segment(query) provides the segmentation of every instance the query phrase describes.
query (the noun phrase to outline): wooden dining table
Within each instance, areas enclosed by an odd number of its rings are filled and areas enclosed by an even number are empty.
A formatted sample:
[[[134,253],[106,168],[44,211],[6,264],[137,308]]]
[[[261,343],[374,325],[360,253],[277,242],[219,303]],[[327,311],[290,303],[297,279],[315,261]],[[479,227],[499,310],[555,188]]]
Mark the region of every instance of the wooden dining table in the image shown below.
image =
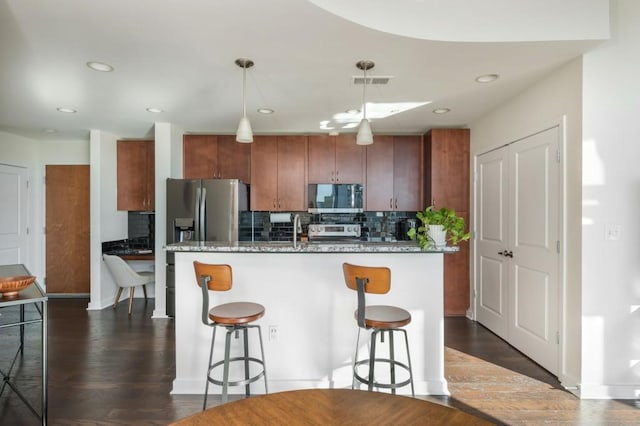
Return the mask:
[[[214,407],[172,423],[178,426],[190,426],[220,424],[225,425],[268,425],[272,424],[341,425],[488,425],[492,423],[454,408],[435,403],[406,396],[394,395],[385,393],[346,389],[306,389],[268,394],[235,401]]]

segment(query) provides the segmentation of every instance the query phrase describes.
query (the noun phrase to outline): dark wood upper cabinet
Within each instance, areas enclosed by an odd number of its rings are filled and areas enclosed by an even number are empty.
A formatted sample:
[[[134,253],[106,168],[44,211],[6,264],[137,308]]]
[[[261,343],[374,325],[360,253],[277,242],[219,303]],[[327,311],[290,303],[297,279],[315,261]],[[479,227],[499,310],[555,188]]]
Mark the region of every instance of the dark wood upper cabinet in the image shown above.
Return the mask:
[[[366,182],[365,186],[366,210],[373,211],[389,211],[393,210],[394,187],[393,182],[393,171],[394,167],[393,154],[393,136],[382,136],[376,135],[373,144],[366,146]]]
[[[422,194],[422,136],[391,136],[375,135],[373,144],[366,147],[366,183],[365,187],[366,199],[366,209],[370,211],[417,211],[423,209]]]
[[[155,207],[155,153],[153,140],[139,140],[135,141],[117,140],[117,209],[125,211],[152,211]]]
[[[422,191],[421,185],[423,177],[422,148],[422,138],[419,134],[412,136],[394,136],[393,172],[394,198],[394,210],[399,211],[416,211],[424,209]]]
[[[299,211],[306,210],[305,201],[306,187],[305,180],[307,148],[307,136],[278,136],[278,210],[289,211]]]
[[[183,177],[190,179],[238,179],[246,183],[250,183],[250,162],[251,148],[250,144],[235,142],[235,136],[229,135],[183,135]]]
[[[308,136],[308,183],[364,183],[364,168],[365,150],[363,146],[357,145],[355,135],[341,135],[337,136],[321,135]]]
[[[251,174],[252,178],[251,191],[251,209],[258,211],[300,211],[305,210],[305,170],[307,152],[306,143],[306,136],[256,136],[251,146]]]
[[[469,212],[470,182],[470,129],[432,129],[425,136],[425,177],[424,181],[425,193],[425,201],[438,207],[448,207],[460,212]]]

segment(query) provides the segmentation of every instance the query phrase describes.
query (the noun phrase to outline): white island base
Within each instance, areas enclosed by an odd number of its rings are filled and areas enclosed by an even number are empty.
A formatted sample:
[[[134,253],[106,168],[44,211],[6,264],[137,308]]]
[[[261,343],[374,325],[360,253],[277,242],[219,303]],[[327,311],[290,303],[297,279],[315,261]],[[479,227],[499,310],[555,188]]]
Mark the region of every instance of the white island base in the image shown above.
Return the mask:
[[[211,339],[211,328],[201,323],[201,294],[195,278],[193,261],[228,264],[233,268],[233,288],[227,292],[211,292],[212,305],[233,301],[252,301],[264,305],[267,313],[256,323],[262,326],[269,392],[311,388],[350,388],[352,381],[351,371],[358,329],[354,316],[357,305],[357,294],[346,287],[342,272],[342,262],[373,266],[388,266],[391,270],[391,291],[385,295],[367,295],[367,303],[395,305],[411,311],[412,321],[407,327],[416,395],[449,395],[444,374],[443,299],[443,253],[280,253],[182,251],[176,250],[176,299],[175,303],[176,373],[171,394],[203,394]],[[216,338],[215,359],[223,359],[224,329],[219,329]],[[399,335],[396,339],[396,358],[402,362],[406,359],[403,340]],[[361,335],[359,360],[365,357],[368,349],[368,334]],[[255,332],[250,331],[251,354],[259,355],[258,341]],[[260,380],[251,385],[251,393],[264,393],[264,382]],[[244,394],[244,386],[228,388],[230,394]],[[232,354],[240,348],[241,339],[233,339]],[[269,326],[277,327],[277,336],[269,337]],[[410,386],[398,390],[399,394],[411,394]],[[213,394],[220,393],[220,388],[212,385],[208,391]],[[242,377],[238,368],[235,378]],[[386,365],[379,370],[389,370]]]

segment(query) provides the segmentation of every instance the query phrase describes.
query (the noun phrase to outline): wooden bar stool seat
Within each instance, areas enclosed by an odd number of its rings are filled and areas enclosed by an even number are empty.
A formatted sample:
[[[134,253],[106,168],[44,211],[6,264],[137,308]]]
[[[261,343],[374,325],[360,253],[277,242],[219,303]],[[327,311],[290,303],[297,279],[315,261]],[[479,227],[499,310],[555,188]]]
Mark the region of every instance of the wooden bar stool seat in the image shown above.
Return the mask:
[[[262,378],[265,384],[265,393],[268,393],[266,370],[262,335],[260,326],[250,324],[264,316],[265,310],[263,305],[251,302],[234,302],[222,304],[209,308],[209,291],[226,291],[232,288],[232,268],[228,265],[206,264],[194,261],[194,267],[198,284],[202,290],[202,323],[212,328],[212,335],[203,406],[204,411],[206,407],[209,383],[211,383],[222,387],[221,399],[223,404],[228,401],[228,387],[245,385],[245,395],[250,397],[250,384]],[[224,358],[213,363],[213,357],[216,332],[217,327],[224,327],[226,331]],[[261,357],[257,358],[250,355],[248,333],[249,329],[257,329],[260,346]],[[243,355],[231,357],[231,336],[239,337],[241,331],[243,335]],[[241,362],[244,367],[244,377],[238,380],[230,380],[230,365],[235,362]],[[222,365],[223,370],[221,379],[214,376],[214,370]],[[250,364],[258,365],[258,372],[250,376]]]
[[[343,268],[345,282],[348,288],[357,291],[358,299],[358,307],[354,315],[359,328],[353,365],[353,374],[352,389],[357,381],[368,386],[368,390],[372,391],[373,387],[388,389],[395,395],[396,389],[410,384],[412,396],[415,396],[411,363],[408,340],[406,331],[402,328],[411,322],[411,314],[406,310],[400,307],[383,305],[366,305],[365,297],[366,293],[377,294],[385,294],[389,292],[391,283],[391,272],[389,268],[383,267],[360,266],[344,263]],[[369,359],[358,360],[358,354],[360,335],[361,330],[371,330]],[[394,334],[399,332],[404,335],[407,360],[406,364],[395,359]],[[383,344],[385,333],[387,334],[389,343],[389,358],[383,358],[376,355],[376,346],[378,334]],[[388,364],[390,381],[382,382],[376,379],[375,370],[377,363]],[[407,372],[408,378],[402,381],[396,381],[396,367]],[[368,365],[369,369],[367,375],[362,375],[358,372],[359,366]]]

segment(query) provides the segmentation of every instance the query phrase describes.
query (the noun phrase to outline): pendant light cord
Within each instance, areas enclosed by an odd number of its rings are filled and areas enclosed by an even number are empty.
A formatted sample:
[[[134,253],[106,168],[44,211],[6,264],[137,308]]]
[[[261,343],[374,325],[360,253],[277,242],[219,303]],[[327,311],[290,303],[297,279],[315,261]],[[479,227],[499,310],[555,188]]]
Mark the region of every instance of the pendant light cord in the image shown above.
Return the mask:
[[[246,117],[246,62],[243,66],[243,117]]]
[[[366,119],[366,97],[367,77],[367,68],[368,68],[365,64],[364,69],[364,78],[363,97],[363,119]]]

